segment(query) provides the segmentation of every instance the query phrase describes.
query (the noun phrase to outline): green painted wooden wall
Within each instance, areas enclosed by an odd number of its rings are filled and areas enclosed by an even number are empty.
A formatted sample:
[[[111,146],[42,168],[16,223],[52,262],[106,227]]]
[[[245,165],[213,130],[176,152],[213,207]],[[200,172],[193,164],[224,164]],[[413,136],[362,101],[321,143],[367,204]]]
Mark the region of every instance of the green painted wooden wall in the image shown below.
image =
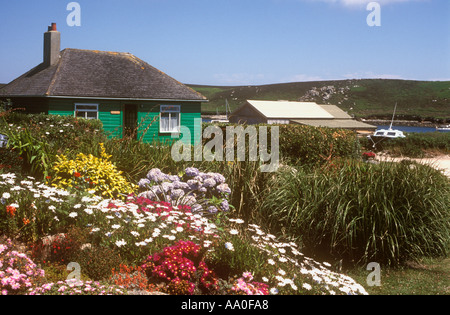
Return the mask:
[[[195,139],[200,139],[201,133],[201,103],[188,103],[182,104],[178,103],[155,103],[145,104],[139,108],[138,117],[138,137],[143,137],[143,141],[149,143],[155,140],[162,142],[171,142],[183,138],[183,136],[174,139],[170,133],[160,133],[159,110],[160,110],[159,105],[181,105],[180,122],[181,126],[189,128],[191,137],[189,143],[194,144]],[[196,122],[195,118],[199,123],[198,128],[193,128]]]
[[[189,128],[191,134],[190,143],[194,144],[195,139],[201,139],[201,102],[167,102],[145,101],[100,100],[92,99],[87,100],[71,99],[50,99],[48,107],[48,113],[54,115],[59,115],[63,116],[70,115],[74,115],[74,111],[75,103],[98,104],[99,108],[98,118],[102,121],[104,130],[112,137],[122,138],[123,132],[124,104],[136,104],[138,111],[138,139],[142,139],[145,143],[175,141],[170,134],[159,132],[159,117],[160,105],[181,105],[181,114],[180,112],[181,125]],[[197,128],[194,128],[195,123],[198,123]]]

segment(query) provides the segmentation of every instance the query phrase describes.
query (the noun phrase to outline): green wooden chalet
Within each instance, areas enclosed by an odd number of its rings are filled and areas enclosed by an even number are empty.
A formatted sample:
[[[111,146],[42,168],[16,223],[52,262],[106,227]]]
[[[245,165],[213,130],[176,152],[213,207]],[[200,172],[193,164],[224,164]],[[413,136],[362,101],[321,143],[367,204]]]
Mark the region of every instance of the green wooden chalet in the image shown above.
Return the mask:
[[[182,125],[191,130],[191,143],[200,137],[201,127],[201,104],[207,101],[205,97],[131,54],[127,53],[74,49],[65,49],[60,52],[60,35],[54,22],[44,35],[44,61],[37,66],[0,89],[0,99],[10,99],[15,108],[25,108],[28,113],[44,113],[56,115],[69,115],[89,119],[98,119],[102,121],[104,129],[112,136],[121,138],[128,134],[147,142],[172,140],[172,134],[178,134]]]

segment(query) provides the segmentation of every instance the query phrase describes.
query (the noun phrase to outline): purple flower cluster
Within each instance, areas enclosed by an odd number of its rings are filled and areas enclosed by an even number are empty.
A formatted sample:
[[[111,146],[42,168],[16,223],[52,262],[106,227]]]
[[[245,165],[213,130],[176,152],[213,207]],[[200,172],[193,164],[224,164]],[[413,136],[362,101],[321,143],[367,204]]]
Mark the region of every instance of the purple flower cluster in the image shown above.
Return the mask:
[[[179,205],[183,204],[191,207],[193,212],[198,212],[208,214],[214,214],[220,211],[230,211],[230,206],[228,200],[231,190],[226,182],[225,178],[222,174],[210,172],[204,173],[193,167],[187,167],[182,176],[165,174],[161,170],[156,168],[149,171],[146,178],[139,180],[139,187],[142,192],[139,196],[147,198],[151,200],[163,200],[174,205]]]
[[[44,270],[37,268],[36,264],[25,254],[12,250],[12,241],[7,239],[6,244],[0,244],[0,295],[7,295],[22,294],[33,286],[36,279],[44,277]]]

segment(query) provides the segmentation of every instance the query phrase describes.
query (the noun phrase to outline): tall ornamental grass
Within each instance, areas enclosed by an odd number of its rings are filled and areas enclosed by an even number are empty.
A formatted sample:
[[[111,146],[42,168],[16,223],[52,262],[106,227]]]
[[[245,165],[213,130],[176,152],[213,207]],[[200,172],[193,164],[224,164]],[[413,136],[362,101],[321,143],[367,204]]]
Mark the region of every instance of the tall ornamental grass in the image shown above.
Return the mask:
[[[280,172],[269,186],[273,187],[267,194],[260,208],[260,217],[266,220],[266,223],[291,239],[301,240],[305,247],[306,252],[325,253],[348,262],[374,262],[396,265],[425,256],[443,256],[447,254],[450,237],[450,184],[449,179],[436,170],[429,166],[408,162],[396,163],[388,162],[377,164],[349,161],[340,163],[332,168],[327,167],[310,172],[300,169]]]

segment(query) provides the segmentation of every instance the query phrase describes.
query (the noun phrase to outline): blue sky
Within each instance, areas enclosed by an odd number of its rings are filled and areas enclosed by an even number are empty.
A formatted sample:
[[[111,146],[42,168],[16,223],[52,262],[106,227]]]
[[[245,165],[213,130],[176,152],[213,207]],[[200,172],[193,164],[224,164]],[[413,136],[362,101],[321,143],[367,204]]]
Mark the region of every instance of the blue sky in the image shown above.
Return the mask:
[[[369,0],[129,0],[79,0],[81,11],[81,26],[68,26],[66,19],[70,12],[66,7],[72,1],[54,0],[18,0],[1,2],[0,37],[4,46],[0,50],[0,83],[7,83],[42,62],[43,34],[52,22],[56,22],[62,38],[61,49],[68,48],[129,52],[184,83],[216,85],[253,85],[288,82],[365,78],[386,78],[424,80],[450,80],[450,0],[379,0],[381,26],[368,26],[366,20],[371,11],[366,10]]]

